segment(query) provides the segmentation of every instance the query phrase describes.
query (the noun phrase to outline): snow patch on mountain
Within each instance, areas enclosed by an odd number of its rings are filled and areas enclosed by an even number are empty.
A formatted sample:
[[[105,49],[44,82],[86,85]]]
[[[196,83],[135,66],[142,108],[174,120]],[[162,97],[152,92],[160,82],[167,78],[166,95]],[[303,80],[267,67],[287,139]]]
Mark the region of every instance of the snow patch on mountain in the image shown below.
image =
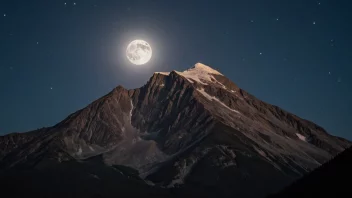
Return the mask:
[[[175,187],[176,184],[181,185],[179,184],[184,184],[184,181],[185,179],[191,171],[194,166],[198,161],[198,158],[196,157],[190,157],[192,158],[185,159],[181,161],[175,163],[177,164],[173,165],[179,170],[179,173],[178,173],[167,187],[170,188]]]
[[[79,147],[78,152],[75,154],[79,156],[82,154],[82,149],[83,148]]]
[[[297,137],[301,140],[307,142],[307,138],[304,136],[298,133],[296,133]]]
[[[130,101],[131,105],[131,109],[129,115],[130,113],[130,122],[132,125],[132,118],[133,108],[134,108],[132,100]]]
[[[209,100],[214,100],[221,104],[221,105],[225,107],[231,111],[238,113],[240,113],[240,112],[236,110],[229,107],[217,98],[214,96],[209,95],[204,89],[197,89],[198,93],[199,92]]]
[[[224,85],[220,82],[216,80],[212,75],[211,77],[210,77],[212,81],[220,85],[223,89],[227,89],[225,85]]]

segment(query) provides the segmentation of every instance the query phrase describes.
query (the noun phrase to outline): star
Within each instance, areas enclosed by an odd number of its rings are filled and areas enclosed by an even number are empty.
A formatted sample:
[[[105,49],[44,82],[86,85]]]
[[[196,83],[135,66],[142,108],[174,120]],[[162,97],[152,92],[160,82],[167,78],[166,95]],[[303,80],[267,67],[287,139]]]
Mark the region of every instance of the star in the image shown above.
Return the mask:
[[[334,45],[334,41],[335,43],[334,39],[331,39],[330,42],[330,44],[333,48]]]
[[[76,5],[76,2],[74,2],[73,5]]]
[[[6,17],[8,15],[5,14],[2,16]]]
[[[249,21],[252,23],[254,23],[254,20]]]
[[[262,55],[262,52],[258,53],[261,55]]]
[[[317,24],[315,23],[317,22],[313,21],[313,25]]]
[[[340,76],[337,80],[338,83],[341,83],[342,81],[341,77]]]
[[[35,43],[38,45],[39,45],[39,42]]]
[[[54,87],[50,87],[50,90],[54,89],[52,88]]]
[[[329,75],[331,75],[331,72],[328,72]]]
[[[319,3],[318,1],[318,5],[321,5],[320,1]]]
[[[279,18],[276,18],[276,21],[279,21]]]

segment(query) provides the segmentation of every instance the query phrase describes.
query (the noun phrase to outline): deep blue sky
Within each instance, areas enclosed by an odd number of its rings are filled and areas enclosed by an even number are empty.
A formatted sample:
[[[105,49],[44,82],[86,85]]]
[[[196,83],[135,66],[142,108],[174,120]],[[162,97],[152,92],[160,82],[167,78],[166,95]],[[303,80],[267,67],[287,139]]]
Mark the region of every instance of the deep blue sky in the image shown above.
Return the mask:
[[[21,132],[52,125],[62,120],[69,114],[87,105],[105,94],[118,85],[122,85],[127,88],[135,88],[145,84],[154,71],[185,70],[200,61],[217,69],[241,87],[264,101],[277,105],[299,116],[313,121],[327,129],[332,134],[352,139],[351,125],[352,121],[352,67],[351,62],[352,46],[352,2],[348,0],[227,0],[90,0],[0,0],[0,133]],[[145,39],[152,45],[154,55],[151,62],[144,66],[135,67],[127,62],[124,52],[128,42],[137,38]]]

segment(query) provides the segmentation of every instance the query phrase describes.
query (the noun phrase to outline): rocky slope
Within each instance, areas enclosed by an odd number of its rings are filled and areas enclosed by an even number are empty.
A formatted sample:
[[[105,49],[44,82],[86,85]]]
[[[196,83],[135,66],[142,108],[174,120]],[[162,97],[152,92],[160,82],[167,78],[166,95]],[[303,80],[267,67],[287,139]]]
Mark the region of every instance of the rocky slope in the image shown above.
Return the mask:
[[[147,185],[172,191],[175,196],[190,194],[227,197],[235,195],[239,197],[262,197],[281,188],[330,159],[351,145],[349,141],[330,135],[322,128],[309,121],[302,119],[275,106],[263,102],[241,89],[219,72],[199,62],[195,66],[183,72],[156,72],[142,88],[127,90],[120,86],[83,109],[76,112],[55,126],[21,134],[11,134],[0,138],[0,166],[3,170],[22,169],[41,169],[39,165],[48,159],[60,167],[67,163],[78,162],[98,156],[107,169],[116,165],[133,168]]]

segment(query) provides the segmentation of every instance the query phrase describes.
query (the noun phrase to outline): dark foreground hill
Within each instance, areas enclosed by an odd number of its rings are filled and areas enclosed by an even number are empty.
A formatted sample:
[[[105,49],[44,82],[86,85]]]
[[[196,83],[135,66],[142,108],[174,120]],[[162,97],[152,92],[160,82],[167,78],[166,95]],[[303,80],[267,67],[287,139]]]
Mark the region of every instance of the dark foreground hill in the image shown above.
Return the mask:
[[[289,198],[312,197],[351,197],[352,190],[351,186],[352,170],[352,147],[344,151],[337,156],[332,160],[324,164],[301,179],[300,179],[279,193],[269,197],[272,198]]]

